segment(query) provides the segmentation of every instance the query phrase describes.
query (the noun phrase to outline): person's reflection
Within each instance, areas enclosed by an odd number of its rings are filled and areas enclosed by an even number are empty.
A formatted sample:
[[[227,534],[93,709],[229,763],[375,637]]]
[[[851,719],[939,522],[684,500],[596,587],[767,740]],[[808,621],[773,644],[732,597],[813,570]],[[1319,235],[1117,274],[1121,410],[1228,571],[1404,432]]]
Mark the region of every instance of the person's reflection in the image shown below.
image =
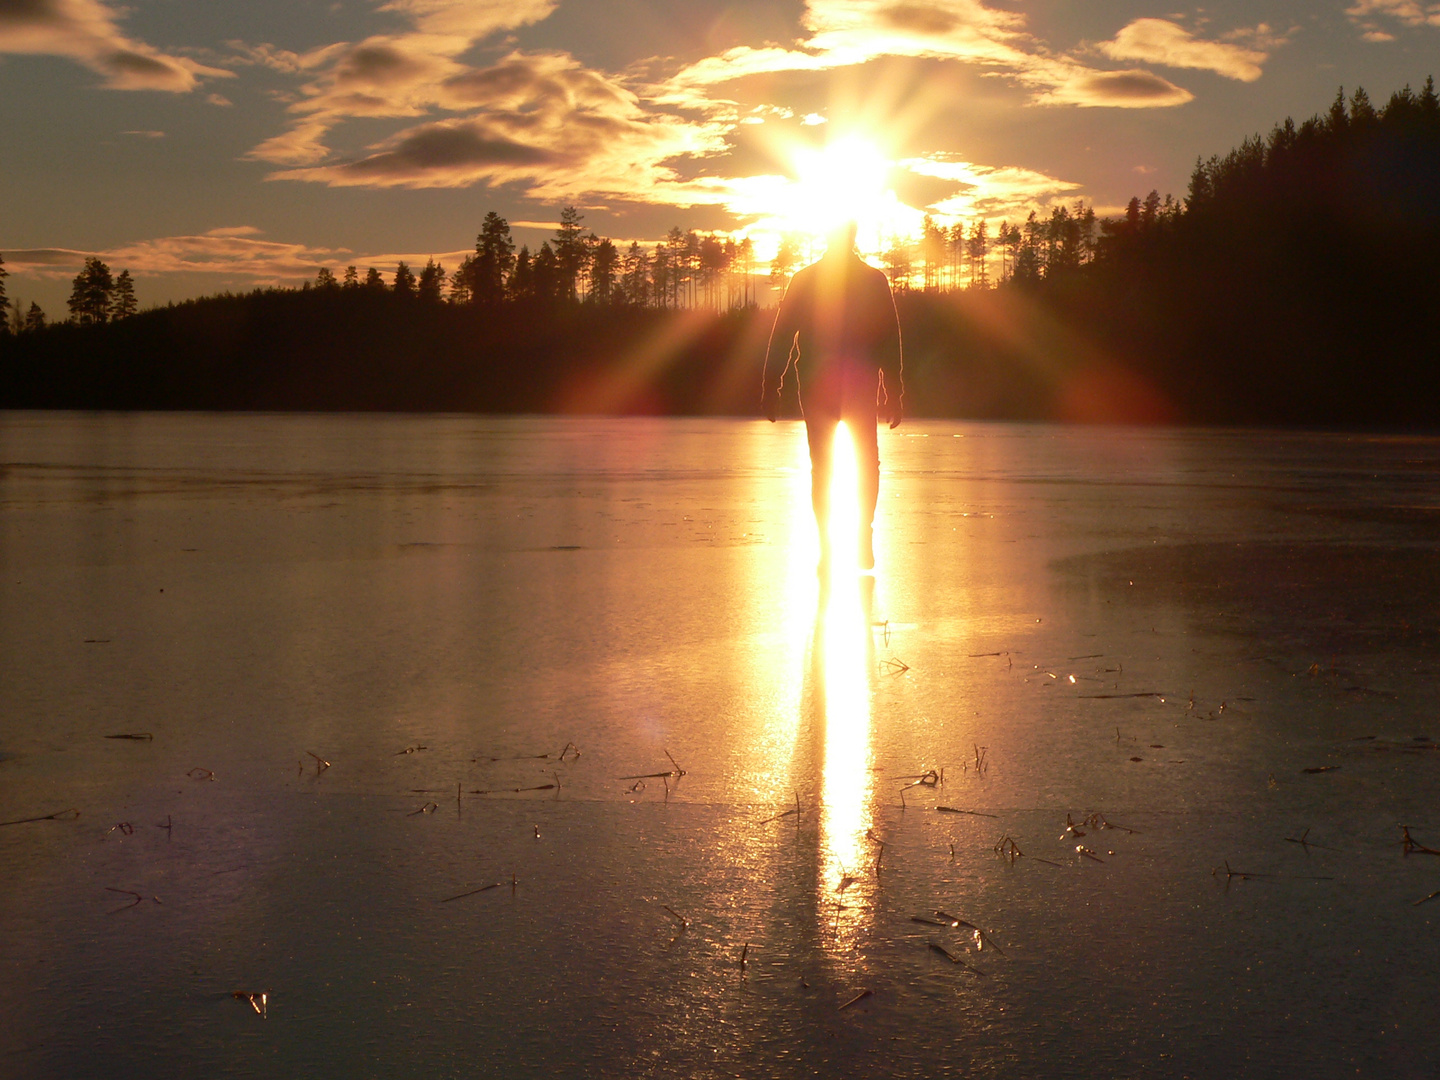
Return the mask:
[[[855,252],[856,226],[850,221],[830,234],[825,256],[795,274],[778,309],[766,355],[761,406],[770,421],[777,420],[785,373],[794,365],[806,424],[812,467],[812,501],[820,536],[822,577],[830,562],[830,477],[835,429],[843,419],[851,430],[856,446],[860,503],[856,557],[862,570],[874,568],[873,525],[880,483],[876,422],[882,415],[894,429],[903,417],[902,347],[894,300],[884,273],[864,263]]]
[[[871,693],[876,654],[871,626],[875,578],[842,576],[832,585],[827,574],[820,584],[815,622],[802,694],[805,721],[799,730],[808,732],[820,773],[820,811],[815,870],[815,900],[823,938],[842,950],[864,923],[860,913],[866,908],[874,881],[870,868],[877,853],[871,839],[872,812]]]

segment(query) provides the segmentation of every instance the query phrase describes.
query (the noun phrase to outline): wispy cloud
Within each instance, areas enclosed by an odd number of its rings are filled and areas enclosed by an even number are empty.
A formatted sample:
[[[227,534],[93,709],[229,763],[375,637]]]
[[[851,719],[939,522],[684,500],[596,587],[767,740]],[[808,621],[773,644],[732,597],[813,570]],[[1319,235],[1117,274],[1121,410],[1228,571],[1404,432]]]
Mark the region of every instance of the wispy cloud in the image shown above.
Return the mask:
[[[1395,35],[1385,28],[1386,21],[1406,27],[1440,27],[1440,3],[1422,3],[1417,0],[1359,0],[1345,10],[1352,22],[1362,30],[1362,36],[1365,40],[1375,42],[1386,42],[1395,40]]]
[[[171,55],[124,35],[117,24],[121,13],[100,0],[0,0],[0,53],[50,55],[68,58],[102,75],[107,89],[191,92],[203,78],[231,77],[233,73],[201,64],[187,57]]]
[[[98,251],[53,248],[4,250],[6,268],[18,275],[55,280],[66,280],[80,270],[88,256],[97,256],[117,271],[123,267],[139,278],[180,274],[212,275],[257,286],[297,284],[314,277],[319,267],[327,266],[334,270],[346,265],[375,266],[388,274],[400,260],[418,266],[431,256],[454,267],[467,252],[419,253],[394,252],[358,253],[345,248],[332,248],[262,239],[254,227],[215,228],[203,234],[153,238]]]
[[[1079,190],[1079,184],[1020,167],[991,167],[962,160],[952,155],[935,155],[927,157],[907,159],[896,164],[915,175],[946,181],[954,185],[954,193],[933,203],[929,208],[939,216],[970,219],[976,217],[996,218],[1023,217],[1032,210],[1038,210],[1059,198]]]
[[[524,181],[535,198],[565,198],[584,192],[646,201],[714,201],[708,193],[686,190],[666,161],[683,156],[699,156],[723,150],[724,128],[714,123],[699,123],[646,109],[637,95],[612,78],[586,68],[564,53],[511,54],[489,68],[465,70],[442,80],[434,96],[448,107],[471,112],[468,117],[423,123],[404,130],[351,159],[274,173],[275,178],[319,181],[335,186],[457,186],[483,181],[491,184]]]
[[[1043,85],[1035,98],[1036,104],[1121,108],[1148,108],[1178,106],[1193,100],[1192,93],[1151,72],[1143,70],[1098,71],[1078,65],[1056,64],[1043,79],[1030,75],[1026,80]]]
[[[1266,46],[1273,47],[1286,39],[1275,36],[1267,24],[1261,24],[1252,30],[1240,31],[1227,36],[1230,40],[1207,40],[1195,37],[1189,30],[1170,20],[1157,18],[1142,18],[1133,21],[1119,31],[1114,39],[1099,43],[1098,50],[1112,59],[1138,61],[1173,67],[1207,70],[1228,78],[1248,82],[1259,80],[1270,54]]]

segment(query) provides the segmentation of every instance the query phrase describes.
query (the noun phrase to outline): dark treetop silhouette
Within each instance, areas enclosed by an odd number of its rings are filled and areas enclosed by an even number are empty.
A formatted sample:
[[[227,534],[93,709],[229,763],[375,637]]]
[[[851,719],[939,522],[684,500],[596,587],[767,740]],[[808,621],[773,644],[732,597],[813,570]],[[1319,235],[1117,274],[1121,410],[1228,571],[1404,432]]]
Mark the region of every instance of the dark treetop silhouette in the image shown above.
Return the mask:
[[[856,228],[851,223],[832,233],[825,256],[795,274],[778,309],[767,352],[763,378],[762,407],[771,422],[777,418],[785,373],[795,366],[812,465],[812,501],[820,535],[822,563],[828,562],[829,487],[835,430],[844,419],[854,440],[860,490],[859,557],[861,568],[873,568],[873,519],[878,498],[879,466],[876,426],[879,409],[894,429],[903,416],[902,347],[896,307],[885,274],[865,264],[854,251]]]

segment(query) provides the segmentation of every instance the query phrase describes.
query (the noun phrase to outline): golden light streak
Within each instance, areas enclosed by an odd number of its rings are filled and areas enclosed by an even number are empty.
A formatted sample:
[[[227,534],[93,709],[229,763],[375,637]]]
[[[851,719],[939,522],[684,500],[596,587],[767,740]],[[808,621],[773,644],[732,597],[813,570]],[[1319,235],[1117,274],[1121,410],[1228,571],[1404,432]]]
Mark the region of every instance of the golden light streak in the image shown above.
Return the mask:
[[[829,533],[832,557],[825,571],[830,579],[821,585],[826,595],[820,627],[823,639],[824,691],[824,751],[820,830],[821,870],[818,881],[820,911],[833,913],[836,949],[843,949],[862,924],[873,881],[874,846],[866,839],[872,825],[871,716],[870,700],[872,662],[869,617],[860,589],[874,580],[856,574],[859,503],[855,455],[851,435],[843,423],[836,431],[830,492],[831,510]]]

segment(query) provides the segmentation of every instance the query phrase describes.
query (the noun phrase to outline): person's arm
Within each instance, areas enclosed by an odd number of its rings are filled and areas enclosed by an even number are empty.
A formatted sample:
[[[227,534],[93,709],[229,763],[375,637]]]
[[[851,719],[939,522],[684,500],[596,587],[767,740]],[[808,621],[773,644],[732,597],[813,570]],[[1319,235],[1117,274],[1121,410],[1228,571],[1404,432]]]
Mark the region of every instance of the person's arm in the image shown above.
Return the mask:
[[[762,377],[762,412],[772,422],[778,419],[781,392],[785,375],[791,365],[799,324],[800,302],[800,279],[798,273],[789,285],[778,309],[767,348]]]
[[[885,327],[878,348],[878,360],[882,375],[885,399],[880,413],[893,429],[900,424],[904,414],[903,354],[901,332],[895,302],[887,280],[881,272],[877,272],[878,281],[884,292],[884,300],[878,305],[885,313],[884,319]]]

